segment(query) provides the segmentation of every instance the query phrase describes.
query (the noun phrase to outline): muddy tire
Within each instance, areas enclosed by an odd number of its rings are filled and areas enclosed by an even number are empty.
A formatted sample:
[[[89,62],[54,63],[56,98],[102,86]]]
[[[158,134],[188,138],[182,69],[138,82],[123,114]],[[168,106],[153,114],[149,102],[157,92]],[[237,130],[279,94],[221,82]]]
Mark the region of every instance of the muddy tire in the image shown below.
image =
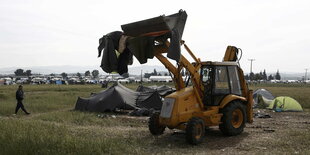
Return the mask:
[[[245,106],[239,101],[231,101],[227,106],[220,110],[220,111],[223,115],[221,119],[221,123],[222,122],[219,126],[219,128],[224,135],[231,136],[237,135],[243,132],[245,125],[246,119],[246,115]]]
[[[194,144],[195,145],[199,144],[204,141],[203,140],[205,136],[205,124],[203,120],[197,117],[192,117],[188,122],[186,128],[186,139],[190,144]]]
[[[156,135],[160,135],[164,133],[165,127],[166,126],[161,126],[159,123],[159,113],[153,113],[149,119],[148,125],[149,129],[149,132],[150,130],[151,134]]]

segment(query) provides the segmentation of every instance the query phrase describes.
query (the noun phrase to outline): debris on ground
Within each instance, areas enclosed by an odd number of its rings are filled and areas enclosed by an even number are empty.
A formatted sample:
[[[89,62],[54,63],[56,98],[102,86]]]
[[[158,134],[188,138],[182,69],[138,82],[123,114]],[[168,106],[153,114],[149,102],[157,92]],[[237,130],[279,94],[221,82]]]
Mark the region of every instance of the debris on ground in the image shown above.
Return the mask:
[[[254,113],[254,118],[272,118],[272,116],[268,114],[256,113]]]
[[[254,118],[272,118],[272,116],[267,113],[262,112],[264,111],[256,110],[258,111],[254,112]]]
[[[275,132],[275,130],[273,129],[263,129],[263,131],[268,132]]]

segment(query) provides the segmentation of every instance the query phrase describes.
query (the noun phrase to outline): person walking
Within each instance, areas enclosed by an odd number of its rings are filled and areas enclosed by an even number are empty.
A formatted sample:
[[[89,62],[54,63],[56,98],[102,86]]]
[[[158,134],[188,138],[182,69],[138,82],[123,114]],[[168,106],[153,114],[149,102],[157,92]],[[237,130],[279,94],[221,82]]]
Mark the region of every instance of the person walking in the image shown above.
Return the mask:
[[[16,90],[16,95],[17,105],[15,111],[15,116],[20,108],[28,115],[31,114],[25,110],[27,109],[25,109],[23,104],[22,101],[24,99],[24,95],[23,86],[21,85],[19,85],[17,92]]]

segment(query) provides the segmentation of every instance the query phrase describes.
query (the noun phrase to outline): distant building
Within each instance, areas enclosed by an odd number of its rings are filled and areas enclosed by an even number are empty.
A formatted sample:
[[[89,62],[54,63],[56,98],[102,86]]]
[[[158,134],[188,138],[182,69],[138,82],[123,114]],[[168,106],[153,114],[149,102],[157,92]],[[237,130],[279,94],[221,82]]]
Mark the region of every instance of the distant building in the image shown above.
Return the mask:
[[[149,80],[153,82],[172,82],[172,80],[171,76],[150,76]]]
[[[5,82],[2,84],[6,85],[10,85],[13,84],[13,80],[11,78],[7,77],[6,78],[2,78],[2,80]]]

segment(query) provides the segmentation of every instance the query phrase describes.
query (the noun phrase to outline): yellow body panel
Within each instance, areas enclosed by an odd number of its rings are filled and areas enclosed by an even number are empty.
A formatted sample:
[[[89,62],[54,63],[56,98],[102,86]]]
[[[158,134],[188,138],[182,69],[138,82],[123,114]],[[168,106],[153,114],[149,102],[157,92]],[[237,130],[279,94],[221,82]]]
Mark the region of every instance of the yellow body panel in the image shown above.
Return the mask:
[[[187,121],[193,117],[197,117],[202,118],[207,126],[212,126],[220,124],[220,122],[222,114],[219,113],[219,106],[212,106],[201,109],[193,90],[193,87],[187,87],[171,94],[166,97],[167,98],[174,98],[175,100],[174,106],[170,118],[160,118],[160,124],[164,125],[170,128],[186,129],[184,123],[189,122]]]
[[[222,101],[219,107],[219,108],[223,108],[229,103],[234,100],[237,100],[246,101],[246,98],[240,96],[234,95],[227,95]]]
[[[181,123],[186,122],[190,119],[187,118],[191,118],[192,114],[200,111],[199,103],[198,103],[193,90],[193,87],[187,87],[173,93],[167,96],[166,98],[173,98],[175,99],[175,103],[170,118],[161,118],[160,120],[161,124],[163,124],[169,127],[170,128],[175,128]]]

